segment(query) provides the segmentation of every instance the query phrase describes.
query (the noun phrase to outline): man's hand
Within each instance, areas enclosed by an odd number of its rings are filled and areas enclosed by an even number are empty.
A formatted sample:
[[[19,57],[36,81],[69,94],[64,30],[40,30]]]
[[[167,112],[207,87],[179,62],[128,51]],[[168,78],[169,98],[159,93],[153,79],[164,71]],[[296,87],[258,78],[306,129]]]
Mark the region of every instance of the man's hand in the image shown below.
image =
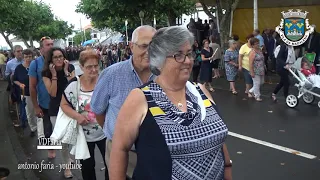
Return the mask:
[[[35,108],[35,113],[38,118],[42,118],[44,115],[42,109],[38,106],[33,108]]]

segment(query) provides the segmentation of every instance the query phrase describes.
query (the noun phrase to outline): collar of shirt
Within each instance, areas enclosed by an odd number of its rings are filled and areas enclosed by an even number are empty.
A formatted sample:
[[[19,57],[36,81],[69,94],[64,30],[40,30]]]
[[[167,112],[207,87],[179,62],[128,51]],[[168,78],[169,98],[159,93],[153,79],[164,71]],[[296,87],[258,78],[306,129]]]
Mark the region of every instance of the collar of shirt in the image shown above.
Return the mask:
[[[133,56],[134,55],[130,56],[129,61],[128,59],[129,63],[131,69],[134,73],[136,77],[140,82],[140,84],[144,84],[138,74],[134,67],[133,62]],[[154,79],[156,76],[151,73],[150,78],[149,76],[149,81]]]

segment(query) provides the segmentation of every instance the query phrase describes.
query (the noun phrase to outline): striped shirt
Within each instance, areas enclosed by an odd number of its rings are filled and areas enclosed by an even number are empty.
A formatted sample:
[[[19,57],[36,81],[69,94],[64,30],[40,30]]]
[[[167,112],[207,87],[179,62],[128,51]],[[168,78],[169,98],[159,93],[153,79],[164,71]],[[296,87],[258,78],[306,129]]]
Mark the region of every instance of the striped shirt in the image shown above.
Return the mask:
[[[91,100],[91,108],[93,113],[101,115],[105,113],[106,115],[103,130],[105,135],[108,139],[112,139],[113,134],[117,117],[120,109],[131,90],[140,86],[144,84],[141,80],[134,68],[131,57],[129,60],[123,61],[115,64],[109,67],[102,71],[101,75],[100,75]],[[149,81],[153,80],[155,76],[151,75],[149,78]]]

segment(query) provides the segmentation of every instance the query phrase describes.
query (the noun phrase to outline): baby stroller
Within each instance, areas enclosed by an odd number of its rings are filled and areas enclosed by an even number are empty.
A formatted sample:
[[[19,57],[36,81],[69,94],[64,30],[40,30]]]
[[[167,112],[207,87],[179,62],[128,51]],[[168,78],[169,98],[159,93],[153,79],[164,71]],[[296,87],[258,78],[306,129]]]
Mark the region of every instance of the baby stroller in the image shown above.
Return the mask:
[[[296,107],[299,103],[299,100],[302,96],[303,101],[308,104],[310,104],[314,102],[315,98],[315,96],[320,98],[320,95],[314,92],[313,91],[313,90],[315,87],[312,82],[310,82],[307,78],[301,71],[301,65],[303,57],[301,57],[296,60],[296,61],[291,67],[289,70],[289,71],[298,82],[293,86],[296,86],[297,87],[299,91],[298,96],[292,94],[288,95],[286,99],[286,103],[288,107],[292,108]],[[320,100],[318,103],[318,107],[320,108]],[[308,57],[307,59],[310,61],[311,61]]]

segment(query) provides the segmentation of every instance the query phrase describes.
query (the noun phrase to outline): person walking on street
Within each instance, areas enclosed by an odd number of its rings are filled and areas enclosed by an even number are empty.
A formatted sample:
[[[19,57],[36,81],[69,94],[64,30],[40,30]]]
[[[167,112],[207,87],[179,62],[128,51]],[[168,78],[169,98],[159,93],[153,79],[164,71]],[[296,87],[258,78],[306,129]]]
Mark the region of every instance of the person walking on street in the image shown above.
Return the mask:
[[[289,73],[288,68],[289,70],[290,66],[287,62],[288,56],[288,44],[287,46],[284,42],[280,40],[280,49],[277,55],[276,56],[276,69],[277,73],[280,77],[280,81],[275,88],[271,96],[274,102],[275,101],[277,100],[276,96],[279,91],[283,88],[283,93],[285,98],[288,96],[289,92],[290,81],[289,77]]]
[[[103,129],[107,138],[106,149],[106,157],[105,155],[107,166],[109,163],[109,159],[112,145],[112,141],[116,120],[121,107],[131,90],[140,86],[149,81],[154,79],[155,76],[151,73],[149,66],[149,56],[147,51],[152,38],[156,31],[153,27],[147,25],[141,26],[134,30],[130,44],[130,47],[133,54],[129,60],[120,62],[103,70],[99,78],[92,97],[91,104],[92,111],[97,115],[97,121]],[[127,171],[127,176],[131,178],[136,164],[136,154],[133,147],[129,154],[129,161]]]
[[[243,73],[244,78],[246,86],[245,93],[249,95],[247,96],[250,98],[252,97],[250,93],[248,93],[251,88],[252,88],[253,82],[252,78],[250,74],[249,57],[249,55],[251,51],[250,39],[254,37],[251,33],[250,35],[248,35],[246,39],[247,39],[247,43],[241,46],[240,50],[239,51],[239,71],[242,71]]]
[[[211,62],[213,59],[213,50],[210,46],[209,48],[209,40],[205,39],[204,41],[203,39],[203,48],[201,51],[201,56],[202,60],[200,74],[200,81],[203,85],[208,87],[209,89],[209,91],[214,92],[214,90],[211,84],[212,80],[212,67]]]
[[[46,61],[42,73],[42,77],[46,88],[50,96],[50,101],[49,106],[48,113],[50,117],[50,121],[53,129],[55,125],[63,92],[68,83],[68,81],[75,77],[75,69],[73,65],[68,63],[70,62],[66,59],[66,55],[62,48],[54,47],[49,50],[46,57]],[[69,148],[68,144],[62,143],[62,158],[63,164],[70,164],[72,161],[70,157]],[[69,178],[73,177],[71,170],[67,167],[64,172],[65,178]]]
[[[53,41],[50,37],[46,37],[46,36],[40,39],[40,46],[41,56],[32,61],[29,68],[29,86],[30,94],[36,115],[39,119],[38,120],[38,125],[43,123],[43,127],[38,127],[38,138],[46,137],[44,138],[50,138],[52,131],[52,125],[50,119],[49,113],[48,113],[50,98],[49,94],[46,88],[42,78],[42,72],[44,65],[45,61],[45,57],[50,49],[53,47]],[[55,158],[55,150],[48,150],[48,158]],[[41,128],[41,133],[40,131]]]
[[[260,97],[261,93],[260,92],[260,88],[264,81],[266,67],[265,62],[265,58],[261,49],[259,46],[259,39],[255,38],[251,38],[250,40],[250,44],[252,48],[251,53],[250,51],[249,58],[250,74],[252,78],[253,82],[253,86],[249,91],[250,94],[258,101],[262,101],[262,99]]]
[[[79,78],[76,77],[70,80],[68,85],[64,90],[60,106],[63,112],[68,116],[76,120],[78,124],[82,126],[90,155],[90,158],[83,160],[81,158],[80,162],[82,165],[81,171],[82,173],[82,178],[85,180],[96,180],[95,165],[95,146],[97,146],[103,158],[105,155],[106,139],[102,129],[96,121],[96,117],[92,111],[90,105],[91,98],[98,78],[99,72],[99,58],[94,50],[85,50],[80,53],[79,61],[81,70],[84,72]],[[108,169],[104,159],[105,168],[105,180],[109,179],[108,174]],[[78,83],[80,83],[80,89],[78,89]],[[79,108],[78,113],[76,110],[78,105]]]
[[[15,72],[13,76],[13,81],[20,89],[24,91],[25,96],[26,100],[26,106],[25,108],[29,126],[31,131],[30,136],[30,137],[34,137],[37,129],[37,118],[35,114],[34,109],[30,95],[29,90],[29,78],[28,73],[30,64],[34,58],[34,54],[32,50],[31,49],[27,49],[22,52],[23,56],[23,64],[18,65],[15,70]]]
[[[148,51],[150,58],[150,67],[152,72],[157,75],[156,79],[132,90],[123,105],[119,113],[116,124],[110,160],[110,180],[116,180],[125,179],[126,170],[128,161],[128,155],[131,146],[135,145],[137,154],[137,165],[134,171],[133,180],[208,180],[232,180],[232,165],[225,141],[229,130],[217,110],[217,108],[208,90],[202,85],[196,85],[188,82],[195,57],[192,51],[192,45],[194,42],[194,36],[187,28],[180,26],[173,26],[164,28],[158,30],[151,42]]]
[[[225,70],[228,83],[229,81],[230,86],[230,90],[232,93],[232,94],[236,95],[237,93],[235,86],[235,81],[238,71],[238,59],[239,53],[237,49],[238,43],[234,40],[229,40],[229,47],[226,51],[224,56],[225,66]]]
[[[0,80],[5,80],[5,76],[6,64],[7,59],[5,55],[4,54],[3,50],[0,50]]]

